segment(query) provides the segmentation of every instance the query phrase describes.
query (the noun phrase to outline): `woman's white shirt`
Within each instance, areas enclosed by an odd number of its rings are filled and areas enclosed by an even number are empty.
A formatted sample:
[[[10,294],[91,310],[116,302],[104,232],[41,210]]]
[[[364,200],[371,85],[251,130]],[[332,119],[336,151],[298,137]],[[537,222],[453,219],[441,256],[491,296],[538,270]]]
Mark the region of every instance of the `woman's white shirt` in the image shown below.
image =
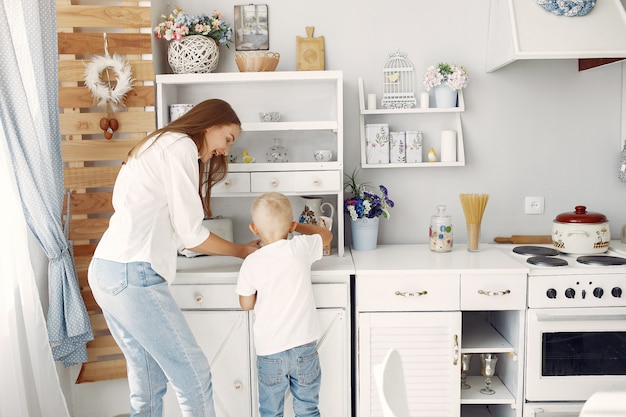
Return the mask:
[[[198,190],[199,186],[198,149],[192,139],[181,133],[169,132],[164,134],[157,140],[150,140],[121,168],[115,183],[112,200],[115,212],[110,220],[109,226],[97,247],[94,257],[125,263],[136,261],[143,261],[151,263],[153,269],[171,283],[175,277],[177,253],[179,249],[195,247],[207,239],[210,233],[202,224],[204,213]]]

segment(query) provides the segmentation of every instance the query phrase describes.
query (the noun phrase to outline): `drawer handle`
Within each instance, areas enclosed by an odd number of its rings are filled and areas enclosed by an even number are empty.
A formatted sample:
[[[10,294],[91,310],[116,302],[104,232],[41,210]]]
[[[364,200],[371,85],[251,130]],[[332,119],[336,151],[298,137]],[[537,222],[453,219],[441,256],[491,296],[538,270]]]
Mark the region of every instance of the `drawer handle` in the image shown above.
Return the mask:
[[[505,295],[510,294],[511,291],[507,289],[508,290],[498,291],[490,291],[478,290],[478,294],[490,296],[501,296]]]
[[[203,302],[204,298],[202,294],[196,294],[195,299],[195,301],[199,304],[201,304]]]
[[[230,187],[232,184],[231,180],[229,179],[228,179],[224,181],[224,186],[226,187]]]
[[[395,295],[405,297],[422,296],[427,295],[427,291],[409,292],[395,291]]]
[[[316,177],[313,181],[313,185],[316,186],[320,186],[321,184],[321,180],[317,178]]]
[[[272,179],[270,183],[271,186],[274,187],[278,186],[278,180],[276,179]]]
[[[235,390],[240,391],[243,389],[243,384],[241,382],[237,381],[238,382],[235,382],[234,386]]]

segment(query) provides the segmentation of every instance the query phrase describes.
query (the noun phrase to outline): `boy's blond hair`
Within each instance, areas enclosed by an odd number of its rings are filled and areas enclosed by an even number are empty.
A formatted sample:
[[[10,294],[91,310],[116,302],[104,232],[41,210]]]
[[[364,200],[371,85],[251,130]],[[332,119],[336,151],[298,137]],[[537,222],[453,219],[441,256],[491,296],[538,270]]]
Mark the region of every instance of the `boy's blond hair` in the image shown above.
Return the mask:
[[[252,221],[260,233],[272,234],[280,233],[289,234],[293,220],[293,215],[292,206],[288,198],[283,194],[275,192],[269,192],[263,194],[256,199],[252,207]]]

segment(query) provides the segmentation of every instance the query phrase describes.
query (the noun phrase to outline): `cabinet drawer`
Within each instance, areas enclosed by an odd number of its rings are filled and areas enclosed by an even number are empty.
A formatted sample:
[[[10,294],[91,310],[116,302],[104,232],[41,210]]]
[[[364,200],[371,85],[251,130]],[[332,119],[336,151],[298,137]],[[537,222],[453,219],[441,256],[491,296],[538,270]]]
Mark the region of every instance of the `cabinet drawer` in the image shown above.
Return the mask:
[[[205,309],[209,309],[213,310],[222,309],[240,309],[238,296],[235,291],[235,284],[212,284],[210,285],[174,285],[170,286],[171,293],[179,306],[182,310]]]
[[[301,192],[324,191],[336,191],[340,190],[340,179],[341,171],[308,171],[306,172],[297,172],[293,173],[294,185],[294,191]]]
[[[356,285],[357,307],[359,311],[443,311],[458,310],[460,306],[459,285],[459,274],[445,274],[444,275],[414,276],[357,276]]]
[[[461,275],[461,310],[524,310],[526,306],[526,274],[495,274],[493,275]]]
[[[212,195],[219,194],[244,193],[250,192],[250,173],[229,173],[225,179],[221,182],[215,185],[212,190]]]
[[[268,192],[272,191],[277,192],[289,192],[294,190],[294,173],[290,172],[256,172],[251,174],[251,192]]]

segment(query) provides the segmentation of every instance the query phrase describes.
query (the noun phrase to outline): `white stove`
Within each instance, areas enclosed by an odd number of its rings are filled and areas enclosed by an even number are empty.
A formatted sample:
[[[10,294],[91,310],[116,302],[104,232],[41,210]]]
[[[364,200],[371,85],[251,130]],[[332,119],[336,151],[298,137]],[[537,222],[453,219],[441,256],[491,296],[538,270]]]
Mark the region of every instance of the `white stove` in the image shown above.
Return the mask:
[[[596,307],[613,307],[626,306],[626,249],[616,243],[606,253],[588,256],[560,253],[550,245],[517,245],[511,244],[497,245],[503,250],[529,268],[528,279],[528,308]],[[608,260],[609,265],[602,264]]]
[[[626,292],[626,245],[613,241],[608,251],[593,257],[590,263],[580,263],[581,255],[549,253],[555,249],[550,245],[496,245],[528,268],[526,335],[526,367],[525,384],[526,408],[530,409],[536,406],[543,411],[548,411],[545,403],[558,408],[579,407],[594,393],[616,383],[626,383]],[[611,265],[605,265],[595,262],[610,260]]]

